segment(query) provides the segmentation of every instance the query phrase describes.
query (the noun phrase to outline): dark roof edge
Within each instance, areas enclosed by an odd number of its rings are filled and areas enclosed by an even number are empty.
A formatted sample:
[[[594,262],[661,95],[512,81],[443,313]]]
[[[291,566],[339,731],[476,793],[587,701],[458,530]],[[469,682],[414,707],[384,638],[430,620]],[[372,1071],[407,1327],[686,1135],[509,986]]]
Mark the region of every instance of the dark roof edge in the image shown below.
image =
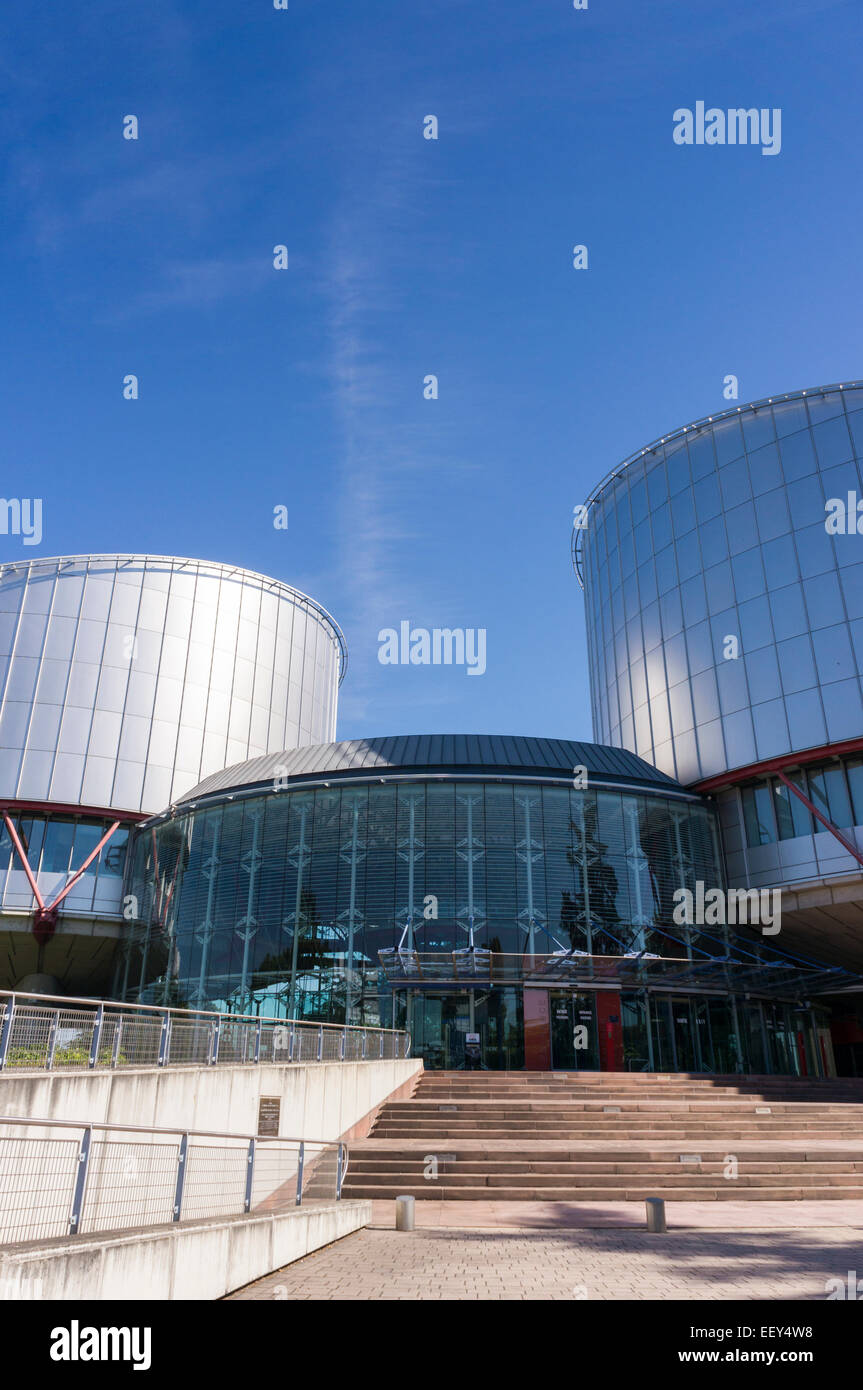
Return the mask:
[[[589,777],[606,785],[627,785],[684,794],[683,786],[628,750],[577,741],[496,735],[407,735],[344,741],[267,754],[235,764],[205,778],[173,803],[178,806],[216,794],[238,793],[283,779],[292,783],[380,776],[498,776],[520,778],[528,776],[558,780],[572,777],[576,767],[585,766]]]

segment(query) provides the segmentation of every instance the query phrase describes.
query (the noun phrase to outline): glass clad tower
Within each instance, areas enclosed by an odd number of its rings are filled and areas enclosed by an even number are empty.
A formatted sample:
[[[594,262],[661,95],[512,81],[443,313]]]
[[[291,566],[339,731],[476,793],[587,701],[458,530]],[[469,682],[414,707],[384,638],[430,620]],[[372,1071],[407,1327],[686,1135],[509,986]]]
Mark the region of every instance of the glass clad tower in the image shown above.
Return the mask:
[[[717,802],[729,888],[782,891],[782,945],[823,962],[863,969],[863,536],[863,384],[854,382],[771,397],[703,419],[638,451],[595,488],[572,536],[575,569],[585,591],[595,736],[638,754]],[[844,1070],[863,1075],[863,1010],[850,995],[836,1004],[838,1061]]]
[[[574,531],[574,562],[585,592],[595,734],[603,741],[635,752],[687,785],[779,755],[858,737],[863,731],[863,542],[858,534],[828,534],[825,525],[827,500],[863,496],[863,387],[857,383],[774,397],[703,419],[639,451],[612,473],[590,496],[585,527]]]

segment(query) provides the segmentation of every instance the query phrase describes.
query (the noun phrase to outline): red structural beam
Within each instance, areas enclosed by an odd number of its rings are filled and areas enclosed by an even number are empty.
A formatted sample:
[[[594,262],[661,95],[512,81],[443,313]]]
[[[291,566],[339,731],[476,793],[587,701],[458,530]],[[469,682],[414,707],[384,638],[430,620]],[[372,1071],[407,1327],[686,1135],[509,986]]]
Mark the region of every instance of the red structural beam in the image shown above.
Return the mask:
[[[821,812],[794,782],[790,780],[782,769],[776,768],[776,775],[798,798],[807,808],[810,812],[863,867],[863,855],[851,841]]]
[[[80,867],[74,872],[58,895],[48,905],[43,898],[23,844],[7,809],[2,809],[3,820],[21,863],[38,906],[34,914],[33,934],[39,944],[43,945],[53,936],[56,926],[59,906],[122,823],[121,819],[115,819]]]
[[[829,744],[799,752],[789,753],[721,773],[693,784],[692,790],[702,793],[707,793],[745,781],[817,762],[863,752],[863,737]]]
[[[17,831],[8,813],[4,810],[3,819],[11,840],[20,859],[32,891],[41,912],[45,912],[45,904],[38,887],[25,850],[20,839]]]
[[[138,823],[148,818],[147,813],[117,810],[109,808],[102,808],[80,805],[41,801],[13,800],[0,800],[0,813],[7,812],[54,816],[68,816],[109,820],[116,820],[122,823]]]

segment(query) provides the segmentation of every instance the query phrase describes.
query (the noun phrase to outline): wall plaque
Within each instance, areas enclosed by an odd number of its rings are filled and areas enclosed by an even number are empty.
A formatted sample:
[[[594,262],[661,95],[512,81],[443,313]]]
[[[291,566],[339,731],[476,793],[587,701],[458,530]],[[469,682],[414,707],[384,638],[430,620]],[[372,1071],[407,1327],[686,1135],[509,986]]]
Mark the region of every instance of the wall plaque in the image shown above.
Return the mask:
[[[279,1133],[280,1109],[280,1097],[261,1096],[259,1102],[259,1108],[257,1132],[258,1136],[277,1137]]]

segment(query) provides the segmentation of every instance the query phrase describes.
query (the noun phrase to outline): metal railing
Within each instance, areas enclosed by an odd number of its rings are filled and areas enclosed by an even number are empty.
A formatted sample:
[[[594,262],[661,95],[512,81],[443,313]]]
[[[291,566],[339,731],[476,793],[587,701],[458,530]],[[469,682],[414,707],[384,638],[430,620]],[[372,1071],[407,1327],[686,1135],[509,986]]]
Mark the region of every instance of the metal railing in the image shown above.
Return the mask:
[[[123,1067],[352,1061],[402,1058],[410,1055],[410,1034],[401,1030],[319,1023],[234,1014],[0,991],[0,1070],[74,1070]]]
[[[339,1141],[301,1140],[153,1127],[12,1117],[0,1117],[0,1245],[225,1217],[278,1214],[310,1201],[321,1204],[340,1200],[343,1179],[347,1168],[347,1146]]]

